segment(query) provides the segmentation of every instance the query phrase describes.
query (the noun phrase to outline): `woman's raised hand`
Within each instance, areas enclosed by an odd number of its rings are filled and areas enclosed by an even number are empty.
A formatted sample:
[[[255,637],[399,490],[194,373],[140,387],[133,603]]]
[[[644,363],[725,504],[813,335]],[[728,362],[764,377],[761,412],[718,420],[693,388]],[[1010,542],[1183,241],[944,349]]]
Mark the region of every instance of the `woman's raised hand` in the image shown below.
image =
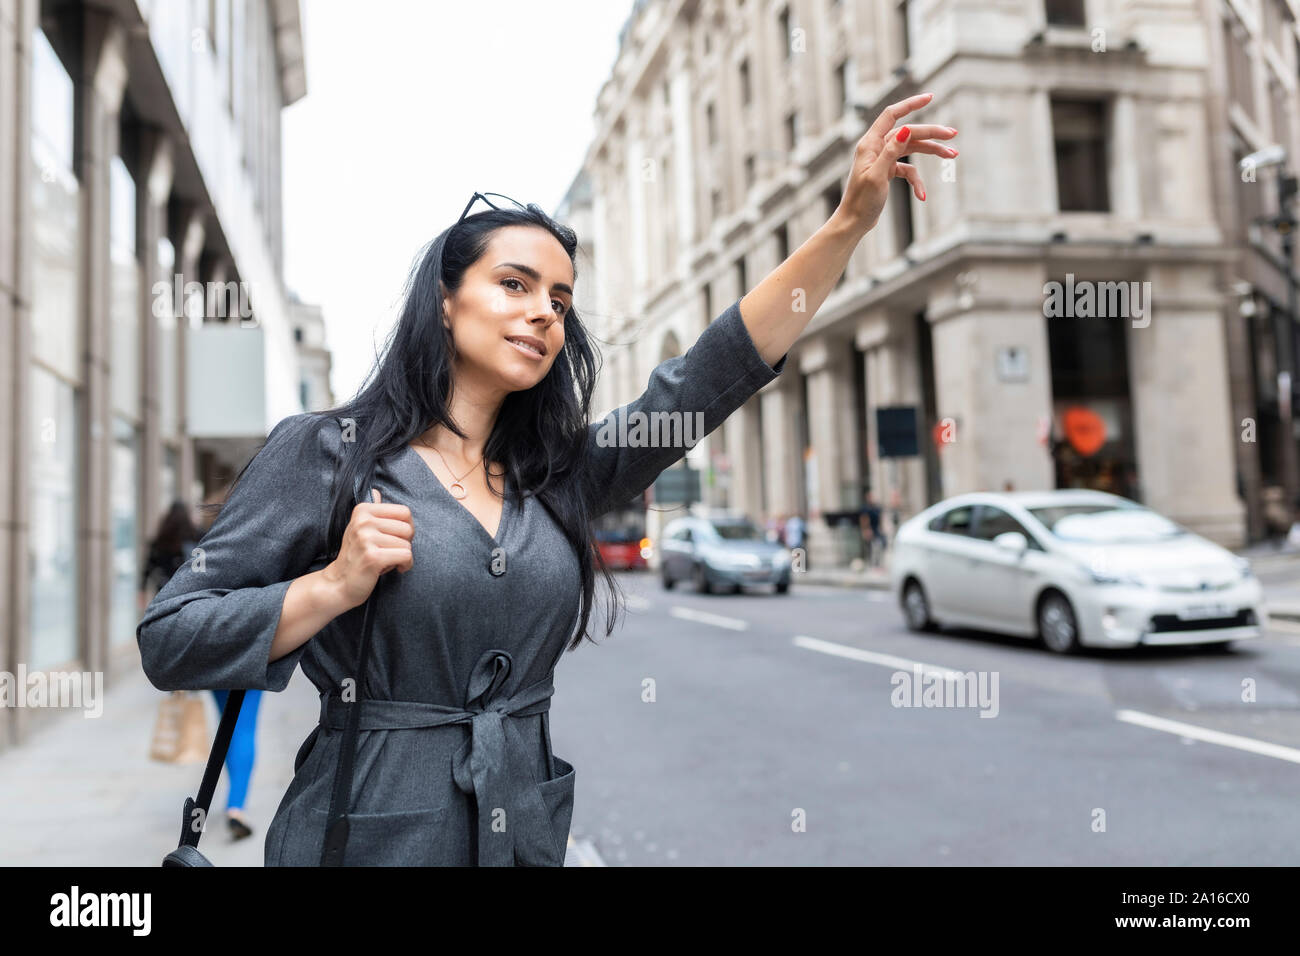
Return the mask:
[[[364,603],[375,587],[381,575],[395,569],[404,573],[413,567],[412,541],[414,529],[409,506],[392,503],[382,503],[380,492],[372,487],[373,502],[356,504],[345,530],[337,558],[324,569],[324,578],[337,588],[346,606],[352,608]]]
[[[887,199],[891,180],[896,177],[906,179],[911,185],[918,200],[925,201],[925,190],[919,171],[912,164],[898,161],[900,156],[922,152],[949,158],[957,156],[959,151],[935,141],[952,139],[958,134],[955,128],[930,124],[905,125],[896,129],[894,124],[907,115],[929,104],[933,97],[933,93],[922,93],[892,104],[884,110],[856,145],[851,169],[840,206],[846,216],[864,232],[875,227]]]

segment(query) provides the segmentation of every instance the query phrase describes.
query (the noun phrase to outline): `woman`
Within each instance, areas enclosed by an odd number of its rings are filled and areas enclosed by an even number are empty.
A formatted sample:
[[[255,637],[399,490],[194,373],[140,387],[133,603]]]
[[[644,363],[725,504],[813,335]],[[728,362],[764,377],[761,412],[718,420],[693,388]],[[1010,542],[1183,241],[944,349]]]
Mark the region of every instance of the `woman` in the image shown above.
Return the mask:
[[[244,839],[252,834],[252,826],[243,809],[255,759],[255,733],[261,690],[248,690],[245,696],[228,749],[225,762],[229,779],[226,814],[228,827],[232,840]],[[159,524],[158,531],[150,543],[148,557],[143,574],[142,588],[147,589],[151,582],[160,589],[191,556],[201,534],[190,518],[189,510],[181,500],[174,500]],[[224,712],[228,691],[214,689],[213,693],[219,712]]]
[[[321,722],[300,748],[294,776],[266,835],[266,865],[318,865],[347,708],[359,700],[360,724],[345,864],[562,865],[572,809],[575,769],[552,752],[547,715],[558,656],[587,636],[598,572],[610,588],[605,634],[614,626],[613,582],[592,546],[592,519],[635,496],[685,453],[684,447],[611,447],[588,417],[597,354],[572,305],[576,237],[537,209],[494,208],[462,219],[432,241],[413,274],[399,321],[371,378],[353,402],[327,412],[284,419],[242,474],[203,542],[206,571],[181,570],[151,604],[137,630],[144,670],[158,688],[219,687],[283,690],[298,663],[322,694]],[[715,319],[686,353],[658,365],[643,395],[612,416],[661,411],[703,415],[705,434],[782,371],[786,353],[836,282],[855,246],[879,218],[893,177],[906,178],[922,201],[924,188],[915,168],[897,161],[905,153],[955,154],[934,139],[950,139],[957,131],[927,124],[895,131],[894,122],[931,101],[925,93],[889,107],[858,143],[841,204],[826,224],[759,285]],[[363,607],[381,575],[397,570],[377,601],[369,663],[364,674],[354,673]]]

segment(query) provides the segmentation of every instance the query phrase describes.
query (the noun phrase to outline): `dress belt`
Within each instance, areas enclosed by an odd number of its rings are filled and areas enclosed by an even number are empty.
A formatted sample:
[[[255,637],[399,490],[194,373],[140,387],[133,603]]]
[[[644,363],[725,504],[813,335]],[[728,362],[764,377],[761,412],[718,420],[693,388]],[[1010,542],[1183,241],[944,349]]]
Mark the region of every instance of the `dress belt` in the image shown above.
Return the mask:
[[[504,692],[514,660],[505,650],[486,650],[471,671],[465,708],[424,702],[362,699],[359,730],[377,730],[429,728],[453,724],[469,724],[470,738],[453,756],[454,781],[459,790],[475,797],[478,816],[478,861],[480,866],[510,866],[515,864],[516,833],[538,833],[551,840],[551,819],[532,773],[532,747],[512,718],[548,712],[554,689],[550,676],[505,698]],[[337,693],[321,695],[321,727],[344,730],[348,708],[358,704],[343,701]]]

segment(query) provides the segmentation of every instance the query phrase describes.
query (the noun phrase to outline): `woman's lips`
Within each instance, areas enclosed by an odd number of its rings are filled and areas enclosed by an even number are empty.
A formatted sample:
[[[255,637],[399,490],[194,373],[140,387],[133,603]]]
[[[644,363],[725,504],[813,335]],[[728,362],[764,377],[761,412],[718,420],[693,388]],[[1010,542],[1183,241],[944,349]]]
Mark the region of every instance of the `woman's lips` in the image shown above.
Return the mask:
[[[528,346],[521,343],[513,339],[507,338],[506,341],[513,346],[516,350],[529,357],[539,361],[543,359],[543,355]]]

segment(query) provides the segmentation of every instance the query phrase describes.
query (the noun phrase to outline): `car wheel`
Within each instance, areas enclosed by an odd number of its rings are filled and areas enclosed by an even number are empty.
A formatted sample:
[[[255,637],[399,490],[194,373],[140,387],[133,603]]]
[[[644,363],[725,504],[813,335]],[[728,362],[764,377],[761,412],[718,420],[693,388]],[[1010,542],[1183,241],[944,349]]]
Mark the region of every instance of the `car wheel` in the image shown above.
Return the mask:
[[[918,632],[927,632],[934,630],[934,623],[931,617],[927,598],[921,585],[916,580],[909,580],[904,589],[902,603],[907,626],[910,630]]]
[[[674,587],[675,582],[669,574],[666,565],[661,565],[661,581],[662,585],[665,590],[670,590]]]
[[[777,594],[784,594],[788,593],[790,586],[789,581],[784,582],[778,582],[775,586],[775,590]]]
[[[708,579],[707,574],[702,564],[697,564],[695,568],[694,579],[697,591],[702,594],[710,594],[712,589]]]
[[[1067,598],[1059,592],[1052,591],[1046,594],[1039,602],[1038,623],[1040,640],[1047,649],[1059,654],[1068,654],[1076,652],[1079,648],[1077,619]]]

